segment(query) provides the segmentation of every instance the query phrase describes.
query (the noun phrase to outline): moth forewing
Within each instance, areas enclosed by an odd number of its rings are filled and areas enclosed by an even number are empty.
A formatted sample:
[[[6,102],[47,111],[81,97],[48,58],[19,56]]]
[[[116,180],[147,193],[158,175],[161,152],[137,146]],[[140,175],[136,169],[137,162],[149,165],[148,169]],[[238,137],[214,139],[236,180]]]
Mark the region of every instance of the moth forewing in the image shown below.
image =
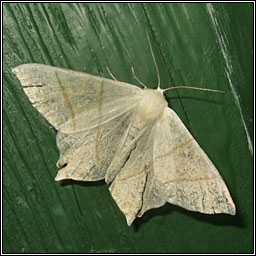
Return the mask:
[[[166,108],[164,115],[157,125],[155,132],[154,155],[153,157],[155,177],[163,198],[168,202],[182,207],[189,210],[210,214],[217,213],[225,213],[235,215],[235,206],[226,186],[218,171],[209,158],[189,132],[175,112],[171,108]],[[165,168],[169,171],[164,172],[160,170]]]

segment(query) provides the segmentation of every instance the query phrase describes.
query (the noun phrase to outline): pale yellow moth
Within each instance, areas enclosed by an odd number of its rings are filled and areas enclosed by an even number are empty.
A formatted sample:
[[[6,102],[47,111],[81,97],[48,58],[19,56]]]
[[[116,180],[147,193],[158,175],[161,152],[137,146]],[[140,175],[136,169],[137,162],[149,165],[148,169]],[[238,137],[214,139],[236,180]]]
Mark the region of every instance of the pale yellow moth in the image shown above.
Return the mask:
[[[160,79],[157,65],[149,40],[149,45],[156,68],[158,77],[158,85],[157,89],[140,88],[136,86],[116,80],[111,73],[113,80],[61,68],[34,63],[21,65],[13,69],[31,103],[57,131],[57,145],[60,152],[60,156],[57,165],[60,169],[55,179],[57,181],[68,179],[83,181],[95,181],[105,179],[113,198],[125,216],[129,226],[136,217],[141,217],[147,210],[159,207],[168,202],[192,211],[210,214],[218,213],[235,214],[235,206],[228,190],[220,174],[206,154],[191,135],[175,112],[168,107],[164,94],[167,89],[160,89]],[[147,87],[139,81],[132,70],[137,81],[144,87]]]

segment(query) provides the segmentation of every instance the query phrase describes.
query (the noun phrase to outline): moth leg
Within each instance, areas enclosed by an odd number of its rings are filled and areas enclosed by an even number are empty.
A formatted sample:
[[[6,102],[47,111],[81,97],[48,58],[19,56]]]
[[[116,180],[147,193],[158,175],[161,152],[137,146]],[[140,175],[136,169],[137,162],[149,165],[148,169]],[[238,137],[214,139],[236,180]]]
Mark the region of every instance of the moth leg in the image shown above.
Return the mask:
[[[138,79],[135,73],[133,66],[131,66],[132,72],[134,77],[137,82],[145,88],[147,88],[147,86],[142,82]]]
[[[106,65],[106,69],[110,75],[113,79],[113,80],[118,81],[111,72],[110,70]]]

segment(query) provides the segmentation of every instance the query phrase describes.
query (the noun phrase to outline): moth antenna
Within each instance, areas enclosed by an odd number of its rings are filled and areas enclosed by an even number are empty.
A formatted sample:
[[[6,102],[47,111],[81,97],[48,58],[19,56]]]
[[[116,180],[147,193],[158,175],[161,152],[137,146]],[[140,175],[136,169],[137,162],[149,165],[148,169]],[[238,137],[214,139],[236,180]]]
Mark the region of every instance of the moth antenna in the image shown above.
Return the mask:
[[[160,78],[158,66],[156,62],[155,57],[153,52],[151,43],[149,37],[148,32],[145,34],[147,35],[147,39],[149,44],[150,50],[153,60],[156,70],[158,79],[158,87],[156,88],[160,88]]]
[[[147,88],[147,86],[142,82],[138,79],[135,73],[133,66],[131,66],[132,71],[133,75],[137,82],[145,88]]]
[[[173,87],[167,88],[163,90],[164,92],[169,90],[176,89],[184,88],[189,89],[199,90],[206,91],[221,93],[225,93],[225,91],[217,90],[212,89],[202,88],[187,86],[177,86]]]
[[[106,65],[106,69],[112,78],[113,79],[116,81],[118,81],[111,72],[110,70]]]

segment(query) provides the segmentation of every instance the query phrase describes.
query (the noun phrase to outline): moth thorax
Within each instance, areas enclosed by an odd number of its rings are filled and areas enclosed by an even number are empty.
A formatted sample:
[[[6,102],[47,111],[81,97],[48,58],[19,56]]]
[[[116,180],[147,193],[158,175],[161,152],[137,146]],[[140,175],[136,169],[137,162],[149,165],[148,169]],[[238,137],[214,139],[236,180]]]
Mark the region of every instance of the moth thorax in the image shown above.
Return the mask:
[[[161,89],[144,89],[142,93],[138,107],[138,115],[141,120],[147,120],[151,119],[152,120],[160,116],[168,105],[166,100]]]

